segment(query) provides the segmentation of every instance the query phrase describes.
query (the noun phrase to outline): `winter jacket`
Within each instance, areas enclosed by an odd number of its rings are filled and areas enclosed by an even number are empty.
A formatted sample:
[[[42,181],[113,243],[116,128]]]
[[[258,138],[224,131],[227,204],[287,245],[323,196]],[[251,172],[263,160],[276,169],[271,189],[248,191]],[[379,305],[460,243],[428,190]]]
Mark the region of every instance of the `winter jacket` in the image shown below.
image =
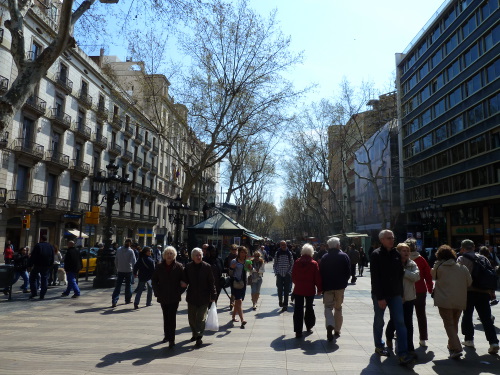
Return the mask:
[[[474,265],[474,261],[464,256],[459,256],[457,260],[457,263],[464,265],[469,271],[470,275],[472,272]],[[469,285],[468,290],[483,293],[490,294],[490,290],[477,288],[471,285]],[[469,253],[473,254],[477,257],[482,257],[484,256],[479,254],[472,251]]]
[[[472,283],[472,278],[467,268],[460,264],[456,263],[454,259],[450,259],[445,261],[436,261],[432,270],[431,271],[432,276],[435,281],[434,294],[434,305],[438,307],[450,309],[465,310],[467,305],[467,289]]]
[[[345,289],[347,287],[348,281],[351,275],[351,264],[348,255],[339,249],[331,249],[321,258],[320,267],[320,271],[322,282],[322,290],[324,291]]]
[[[317,292],[321,292],[322,288],[321,277],[317,262],[307,255],[303,255],[295,261],[292,271],[292,282],[295,284],[293,294],[304,296],[314,296]]]
[[[145,254],[141,254],[138,261],[135,264],[133,270],[134,275],[138,275],[139,281],[141,282],[145,282],[151,279],[153,275],[155,267],[153,259]]]
[[[185,289],[180,286],[180,282],[183,281],[184,275],[184,268],[182,264],[178,262],[173,262],[170,271],[167,267],[165,260],[155,268],[152,278],[152,286],[154,294],[160,304],[166,304],[177,303],[181,300],[181,296]]]
[[[64,261],[64,269],[66,272],[77,273],[83,268],[82,260],[80,251],[75,247],[71,247],[67,249],[67,250]]]
[[[208,305],[211,300],[215,300],[217,295],[211,265],[203,261],[197,265],[193,260],[185,266],[184,273],[184,279],[188,286],[186,300],[189,303],[197,306]]]
[[[403,300],[404,302],[411,301],[416,299],[416,291],[415,284],[420,278],[419,269],[416,263],[409,258],[404,267],[405,271],[403,281],[403,290],[404,288]]]
[[[397,296],[403,297],[403,277],[405,272],[401,260],[400,254],[395,248],[389,249],[381,247],[372,252],[370,268],[371,276],[372,295],[373,293],[378,301]]]
[[[433,283],[431,273],[431,269],[427,261],[416,251],[410,253],[410,259],[414,261],[417,265],[419,269],[420,273],[420,278],[415,284],[416,294],[422,293],[432,293],[433,287]]]
[[[14,270],[19,272],[26,271],[28,267],[28,263],[29,257],[28,255],[23,255],[20,253],[16,253],[14,256],[13,265],[14,263]]]
[[[54,249],[52,245],[46,242],[40,242],[35,245],[31,254],[29,261],[29,266],[44,267],[52,267],[54,260]]]

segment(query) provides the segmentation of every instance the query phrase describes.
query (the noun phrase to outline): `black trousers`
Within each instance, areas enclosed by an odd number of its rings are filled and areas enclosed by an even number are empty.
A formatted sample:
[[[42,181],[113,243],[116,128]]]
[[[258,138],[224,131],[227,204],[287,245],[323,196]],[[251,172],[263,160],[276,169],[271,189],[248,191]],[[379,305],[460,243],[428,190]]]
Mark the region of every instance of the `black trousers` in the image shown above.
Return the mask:
[[[176,320],[176,316],[179,304],[179,301],[174,303],[161,303],[162,310],[163,314],[164,330],[164,337],[169,341],[175,340]]]
[[[314,296],[305,296],[295,295],[295,301],[293,318],[294,324],[294,332],[301,333],[303,328],[303,323],[305,323],[306,329],[310,329],[315,326],[316,319],[313,306]],[[304,301],[305,303],[305,313],[304,310]]]
[[[356,266],[355,262],[353,265],[351,262],[351,281],[352,283],[356,282],[357,278],[356,277]]]

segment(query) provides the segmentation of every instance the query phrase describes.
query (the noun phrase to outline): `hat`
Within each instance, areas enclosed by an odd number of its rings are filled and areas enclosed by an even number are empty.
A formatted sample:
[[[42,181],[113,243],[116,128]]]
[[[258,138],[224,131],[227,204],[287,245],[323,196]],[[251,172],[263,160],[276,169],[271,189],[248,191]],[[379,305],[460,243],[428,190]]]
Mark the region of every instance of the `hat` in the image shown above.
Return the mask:
[[[161,248],[163,246],[159,244],[155,246],[159,247],[157,248]]]
[[[468,249],[474,248],[475,246],[474,242],[473,241],[469,239],[466,239],[461,242],[461,248]]]

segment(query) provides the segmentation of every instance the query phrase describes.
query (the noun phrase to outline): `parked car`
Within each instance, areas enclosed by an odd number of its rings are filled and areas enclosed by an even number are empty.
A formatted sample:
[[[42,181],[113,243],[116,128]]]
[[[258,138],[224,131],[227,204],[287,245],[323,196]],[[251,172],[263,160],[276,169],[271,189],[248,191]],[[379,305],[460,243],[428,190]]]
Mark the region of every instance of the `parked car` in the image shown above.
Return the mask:
[[[80,249],[80,255],[81,253],[83,267],[80,271],[79,274],[85,274],[87,271],[87,252],[88,254],[88,272],[90,273],[94,273],[96,268],[96,264],[97,254],[99,248],[94,247],[89,249],[88,248],[84,248]]]

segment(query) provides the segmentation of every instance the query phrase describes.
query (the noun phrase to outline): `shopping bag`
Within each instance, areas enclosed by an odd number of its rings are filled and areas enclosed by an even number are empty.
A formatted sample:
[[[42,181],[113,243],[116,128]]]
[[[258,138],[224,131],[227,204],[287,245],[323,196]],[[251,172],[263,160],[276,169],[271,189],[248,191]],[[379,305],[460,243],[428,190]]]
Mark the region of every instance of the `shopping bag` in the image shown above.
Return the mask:
[[[217,303],[213,302],[210,309],[209,309],[206,321],[205,328],[206,330],[213,331],[218,331],[219,327],[216,304]]]

